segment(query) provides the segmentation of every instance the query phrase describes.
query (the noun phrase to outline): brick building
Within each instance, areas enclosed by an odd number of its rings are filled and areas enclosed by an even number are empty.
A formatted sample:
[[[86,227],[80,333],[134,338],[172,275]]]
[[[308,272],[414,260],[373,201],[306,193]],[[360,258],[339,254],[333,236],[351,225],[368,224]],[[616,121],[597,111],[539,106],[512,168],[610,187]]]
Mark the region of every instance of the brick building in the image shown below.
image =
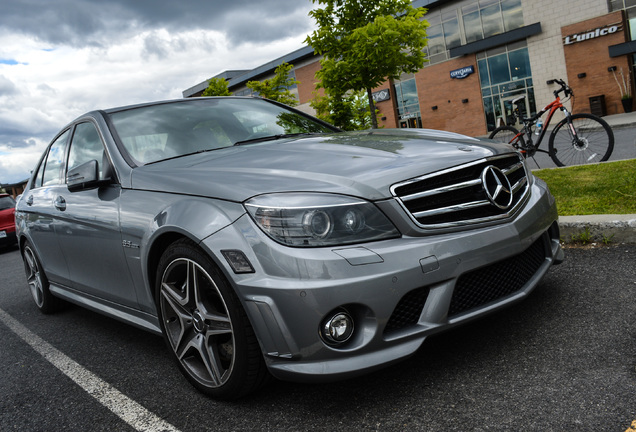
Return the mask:
[[[510,118],[511,100],[525,94],[526,112],[533,113],[553,100],[554,86],[547,83],[554,78],[564,78],[574,90],[576,97],[569,103],[573,112],[592,112],[599,115],[610,115],[624,112],[619,84],[625,80],[629,94],[633,97],[636,44],[636,3],[632,0],[414,0],[412,6],[428,8],[425,19],[429,22],[427,56],[429,61],[418,73],[402,76],[375,89],[384,127],[419,127],[448,130],[469,135],[484,135]],[[218,75],[228,80],[230,90],[237,95],[250,95],[245,85],[249,80],[260,80],[273,76],[274,69],[283,62],[294,64],[294,76],[301,82],[294,91],[300,102],[299,109],[312,113],[309,104],[316,84],[315,73],[320,68],[319,59],[310,47],[305,47],[251,70],[227,71]],[[207,86],[207,81],[183,91],[184,97],[199,96]]]

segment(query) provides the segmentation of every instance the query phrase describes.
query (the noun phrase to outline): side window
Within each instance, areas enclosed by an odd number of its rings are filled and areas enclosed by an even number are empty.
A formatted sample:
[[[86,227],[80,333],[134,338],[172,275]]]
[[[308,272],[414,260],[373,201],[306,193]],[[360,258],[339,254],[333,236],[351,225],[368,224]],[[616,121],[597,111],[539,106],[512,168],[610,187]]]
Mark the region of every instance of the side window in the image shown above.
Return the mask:
[[[105,154],[103,144],[95,127],[92,123],[87,122],[78,124],[75,129],[70,147],[68,165],[68,170],[72,169],[84,163],[94,160],[98,162],[100,179],[103,179],[103,162]]]
[[[44,167],[46,159],[43,159],[41,164],[38,166],[38,170],[36,174],[34,182],[32,187],[35,188],[41,187],[43,179]]]
[[[69,132],[67,129],[50,147],[46,159],[42,180],[42,186],[61,184],[61,171],[63,166],[65,145],[68,137]],[[39,178],[40,173],[38,173]]]

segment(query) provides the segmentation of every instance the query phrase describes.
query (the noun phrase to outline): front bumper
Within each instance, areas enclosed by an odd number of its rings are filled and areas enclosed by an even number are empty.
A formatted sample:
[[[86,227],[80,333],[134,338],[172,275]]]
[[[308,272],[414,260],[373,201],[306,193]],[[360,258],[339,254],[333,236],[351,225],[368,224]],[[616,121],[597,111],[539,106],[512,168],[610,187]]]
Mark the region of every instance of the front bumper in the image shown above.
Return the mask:
[[[385,366],[413,354],[428,336],[487,314],[524,298],[536,287],[551,265],[562,261],[555,203],[544,184],[539,181],[533,183],[529,201],[509,223],[436,235],[405,235],[401,238],[347,247],[303,249],[286,247],[272,242],[245,216],[202,242],[215,257],[222,257],[221,250],[241,248],[256,271],[250,274],[234,274],[227,262],[219,260],[243,304],[258,338],[270,372],[278,378],[306,381],[347,378]],[[320,325],[327,315],[338,308],[344,308],[353,316],[356,328],[353,337],[342,346],[332,347],[324,343],[319,334]],[[382,205],[396,205],[391,200]]]

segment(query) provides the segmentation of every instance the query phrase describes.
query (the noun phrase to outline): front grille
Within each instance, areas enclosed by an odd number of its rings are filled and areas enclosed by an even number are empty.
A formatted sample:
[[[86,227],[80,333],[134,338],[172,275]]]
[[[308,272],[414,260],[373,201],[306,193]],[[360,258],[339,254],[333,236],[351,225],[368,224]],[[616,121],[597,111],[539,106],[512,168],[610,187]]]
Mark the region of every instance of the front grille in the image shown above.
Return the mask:
[[[522,205],[527,196],[529,189],[528,177],[521,156],[514,154],[484,159],[413,179],[393,186],[390,190],[419,226],[426,228],[437,228],[489,221],[509,217]],[[506,199],[511,197],[505,191],[500,194],[498,199],[493,199],[493,194],[497,189],[496,179],[488,180],[487,172],[503,173],[511,187],[512,196],[509,203]],[[506,190],[508,185],[501,179]]]
[[[399,302],[386,325],[385,329],[385,333],[397,330],[409,326],[415,325],[419,320],[423,308],[429,293],[429,289],[425,287],[408,292]]]
[[[449,310],[449,318],[464,312],[492,302],[519,291],[539,269],[546,257],[545,234],[521,254],[496,263],[492,265],[461,275],[456,284]]]

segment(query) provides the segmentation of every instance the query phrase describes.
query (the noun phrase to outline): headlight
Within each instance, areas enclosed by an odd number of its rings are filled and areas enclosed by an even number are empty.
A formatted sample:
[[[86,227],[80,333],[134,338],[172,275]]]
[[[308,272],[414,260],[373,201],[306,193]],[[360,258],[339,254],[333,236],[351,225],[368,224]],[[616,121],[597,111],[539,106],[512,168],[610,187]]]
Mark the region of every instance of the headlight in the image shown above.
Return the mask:
[[[396,237],[400,235],[398,231],[383,213],[371,202],[345,196],[316,193],[280,193],[260,196],[249,200],[245,203],[246,209],[260,228],[274,240],[285,245],[305,247],[330,246],[372,241]]]

